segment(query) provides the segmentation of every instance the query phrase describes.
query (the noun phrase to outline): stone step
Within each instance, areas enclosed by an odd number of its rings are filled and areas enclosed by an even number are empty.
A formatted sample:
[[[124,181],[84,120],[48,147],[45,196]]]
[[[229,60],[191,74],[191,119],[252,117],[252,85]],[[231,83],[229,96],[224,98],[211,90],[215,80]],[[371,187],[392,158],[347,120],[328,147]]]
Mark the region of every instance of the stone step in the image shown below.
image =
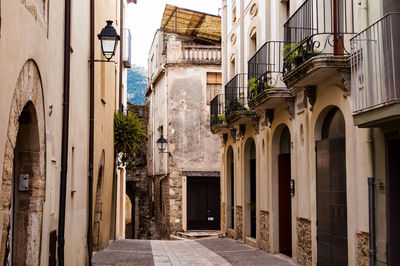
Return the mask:
[[[218,238],[219,234],[219,231],[187,231],[185,232],[177,232],[178,236],[187,239],[192,239],[209,238]]]

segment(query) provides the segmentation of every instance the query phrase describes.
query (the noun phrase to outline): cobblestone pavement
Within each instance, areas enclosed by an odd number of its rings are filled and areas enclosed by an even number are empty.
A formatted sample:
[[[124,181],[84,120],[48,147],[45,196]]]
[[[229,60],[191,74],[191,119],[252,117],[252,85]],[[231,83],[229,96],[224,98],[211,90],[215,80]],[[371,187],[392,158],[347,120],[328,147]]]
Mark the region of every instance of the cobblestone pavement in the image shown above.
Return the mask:
[[[93,260],[93,265],[97,266],[114,265],[211,265],[287,265],[296,265],[289,260],[268,254],[258,249],[253,248],[230,239],[209,238],[198,240],[174,240],[170,241],[154,240],[119,240],[114,242],[104,250],[94,255]]]

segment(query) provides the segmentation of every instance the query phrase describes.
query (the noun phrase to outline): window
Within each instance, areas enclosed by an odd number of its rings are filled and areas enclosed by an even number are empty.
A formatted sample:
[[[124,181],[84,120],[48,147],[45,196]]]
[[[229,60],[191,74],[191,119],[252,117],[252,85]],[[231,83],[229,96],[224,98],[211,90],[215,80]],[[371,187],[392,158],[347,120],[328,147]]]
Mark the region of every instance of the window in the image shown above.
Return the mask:
[[[253,56],[257,50],[257,34],[254,29],[254,33],[251,35],[250,40],[249,46],[250,46],[249,48],[250,52],[250,56]]]
[[[207,104],[210,104],[210,101],[217,95],[222,93],[222,78],[221,73],[215,72],[211,72],[207,73]]]

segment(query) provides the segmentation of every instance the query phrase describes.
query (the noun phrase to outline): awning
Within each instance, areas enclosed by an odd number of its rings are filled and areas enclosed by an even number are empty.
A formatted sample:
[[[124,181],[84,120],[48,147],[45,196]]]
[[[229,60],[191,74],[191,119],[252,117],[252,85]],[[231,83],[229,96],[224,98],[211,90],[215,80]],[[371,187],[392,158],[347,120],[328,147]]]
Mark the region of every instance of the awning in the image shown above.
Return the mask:
[[[200,12],[177,7],[167,4],[165,8],[161,24],[161,29],[169,32],[173,32],[179,34],[190,36],[200,39],[204,39],[214,41],[221,41],[221,17],[205,13]]]

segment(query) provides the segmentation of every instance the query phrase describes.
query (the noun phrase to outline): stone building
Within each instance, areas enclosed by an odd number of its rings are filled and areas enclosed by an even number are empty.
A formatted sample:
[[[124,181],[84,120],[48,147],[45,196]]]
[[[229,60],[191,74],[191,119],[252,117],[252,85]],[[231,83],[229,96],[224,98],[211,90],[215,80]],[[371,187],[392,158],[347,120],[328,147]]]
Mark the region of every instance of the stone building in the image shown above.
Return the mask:
[[[153,188],[154,213],[159,235],[163,237],[169,237],[170,233],[188,230],[219,229],[220,220],[219,187],[219,174],[218,137],[211,134],[209,129],[210,107],[209,103],[212,97],[221,90],[221,84],[220,17],[173,6],[166,5],[160,28],[155,34],[149,56],[147,97],[149,105],[148,144],[148,172],[153,181]],[[162,138],[168,141],[166,150],[159,150],[156,142]]]
[[[398,134],[398,53],[399,35],[395,26],[399,21],[399,6],[398,1],[388,0],[375,1],[327,0],[276,0],[268,1],[246,0],[222,0],[222,78],[225,91],[211,101],[211,131],[220,136],[221,184],[221,230],[229,237],[238,239],[271,253],[281,253],[291,257],[301,265],[368,265],[371,258],[378,265],[397,265],[399,261],[398,248],[399,231],[396,224],[399,220],[398,195],[395,191],[398,186]]]
[[[116,235],[111,203],[116,201],[110,197],[117,187],[112,185],[114,180],[113,155],[112,116],[118,105],[119,65],[100,63],[96,62],[94,81],[97,91],[105,91],[108,111],[101,113],[99,105],[105,105],[99,95],[95,95],[96,109],[95,121],[96,127],[94,163],[95,176],[104,176],[108,186],[103,190],[104,199],[102,225],[98,228],[99,236],[94,242],[88,235],[89,200],[89,158],[90,90],[91,78],[89,64],[90,57],[91,1],[74,1],[25,0],[21,1],[0,1],[0,81],[0,174],[0,261],[6,265],[87,265],[92,252],[87,245],[97,241],[97,247],[105,247]],[[103,1],[95,7],[96,22],[93,36],[95,59],[102,59],[100,43],[96,36],[106,24],[107,18],[120,22],[118,1]],[[103,172],[99,170],[101,162],[106,160],[102,155],[103,148],[107,150],[107,162]],[[111,132],[104,138],[102,130],[111,125]],[[124,5],[133,0],[121,1]]]

